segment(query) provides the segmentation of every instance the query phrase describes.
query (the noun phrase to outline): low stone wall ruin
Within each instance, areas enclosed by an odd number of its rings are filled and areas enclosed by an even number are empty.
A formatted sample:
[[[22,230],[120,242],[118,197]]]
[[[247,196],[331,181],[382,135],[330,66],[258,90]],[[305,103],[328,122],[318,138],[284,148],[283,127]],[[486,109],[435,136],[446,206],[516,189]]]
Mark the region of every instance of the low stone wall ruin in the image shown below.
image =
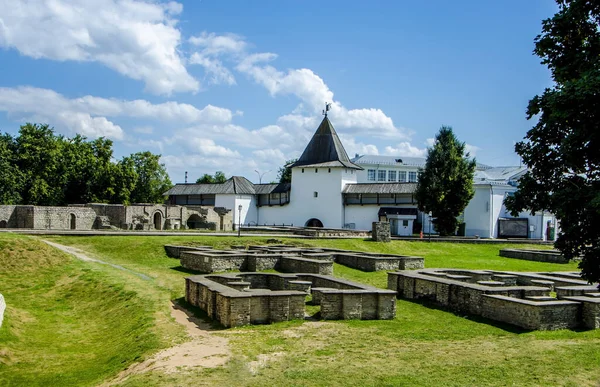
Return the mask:
[[[198,247],[166,245],[165,250],[168,256],[181,259],[181,265],[185,268],[203,273],[209,273],[233,270],[259,271],[263,270],[274,269],[285,272],[305,272],[323,274],[332,274],[334,262],[353,268],[364,271],[397,270],[407,270],[422,269],[424,265],[424,258],[396,255],[377,254],[354,251],[322,248],[302,248],[282,245],[250,246],[246,249],[241,248],[230,250],[214,250],[209,247],[203,246]]]
[[[503,257],[511,258],[534,261],[554,263],[567,263],[570,261],[564,257],[559,251],[553,250],[539,250],[517,249],[500,249],[499,255]]]
[[[455,312],[472,314],[507,323],[531,330],[549,330],[581,327],[591,329],[600,328],[600,292],[597,285],[589,285],[578,277],[576,273],[561,272],[551,273],[528,273],[479,270],[431,269],[427,270],[388,272],[388,288],[397,292],[398,297],[408,299],[426,299]],[[550,294],[553,289],[556,293],[556,298]]]
[[[213,275],[199,275],[186,278],[186,301],[206,312],[209,317],[219,322],[226,327],[277,322],[305,318],[305,301],[308,294],[312,294],[312,302],[321,306],[321,318],[329,320],[348,319],[394,319],[396,311],[396,292],[380,289],[324,275],[307,273],[297,274],[279,274],[250,272]]]

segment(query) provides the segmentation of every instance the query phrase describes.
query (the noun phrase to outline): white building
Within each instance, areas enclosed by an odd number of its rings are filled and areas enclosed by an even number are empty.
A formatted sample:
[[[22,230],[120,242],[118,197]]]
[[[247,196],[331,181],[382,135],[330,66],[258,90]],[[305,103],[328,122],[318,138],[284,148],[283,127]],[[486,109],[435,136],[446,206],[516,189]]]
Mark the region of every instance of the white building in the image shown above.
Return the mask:
[[[349,158],[329,119],[325,116],[300,158],[292,166],[292,184],[254,184],[243,177],[233,177],[223,184],[178,184],[166,193],[171,204],[225,207],[233,212],[233,225],[287,225],[370,230],[372,222],[379,220],[389,220],[392,227],[392,234],[404,236],[423,230],[427,232],[431,227],[428,216],[419,212],[414,197],[419,172],[425,165],[425,158],[357,155],[353,159]],[[518,220],[511,219],[503,204],[504,198],[516,190],[516,182],[526,169],[519,167],[491,167],[478,164],[475,176],[475,195],[464,212],[465,234],[469,236],[478,235],[485,238],[508,237],[524,237],[545,239],[548,226],[556,227],[554,218],[548,214],[533,216],[522,213]]]

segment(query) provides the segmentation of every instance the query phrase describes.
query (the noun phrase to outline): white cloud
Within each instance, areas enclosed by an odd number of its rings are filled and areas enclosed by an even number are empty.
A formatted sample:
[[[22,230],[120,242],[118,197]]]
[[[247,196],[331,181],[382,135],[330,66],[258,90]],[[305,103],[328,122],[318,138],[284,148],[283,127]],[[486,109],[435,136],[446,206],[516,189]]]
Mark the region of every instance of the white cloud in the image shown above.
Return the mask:
[[[281,150],[277,149],[267,148],[269,149],[265,149],[257,150],[252,152],[254,156],[258,158],[259,160],[268,162],[273,165],[284,164],[286,157]]]
[[[193,138],[189,139],[183,139],[185,142],[187,148],[193,151],[196,151],[200,154],[204,156],[226,157],[233,158],[242,158],[241,154],[238,152],[216,144],[213,140],[205,138]]]
[[[232,85],[236,84],[235,78],[231,72],[224,66],[220,60],[211,58],[200,53],[193,53],[189,61],[190,64],[196,64],[202,66],[209,77],[210,83],[215,84],[223,84]]]
[[[190,55],[189,63],[193,65],[199,65],[203,67],[211,84],[223,84],[232,85],[236,84],[235,78],[229,69],[227,69],[220,58],[224,57],[228,58],[242,55],[246,49],[247,45],[243,37],[233,34],[218,35],[214,33],[203,32],[198,36],[190,37],[189,42],[201,50]]]
[[[286,72],[280,71],[268,63],[276,59],[277,55],[273,53],[257,53],[246,56],[237,66],[237,70],[248,75],[256,82],[266,88],[272,96],[285,95],[294,95],[300,99],[301,105],[293,112],[294,117],[300,114],[304,111],[308,115],[314,115],[320,113],[324,107],[325,102],[332,103],[332,108],[329,114],[335,122],[335,126],[345,130],[349,133],[356,133],[367,134],[374,137],[390,139],[407,139],[411,134],[409,130],[395,126],[392,119],[381,110],[372,108],[354,109],[347,109],[339,102],[334,100],[334,95],[322,78],[309,69],[291,69]]]
[[[200,34],[201,35],[189,38],[190,43],[201,48],[205,55],[237,54],[242,52],[246,49],[247,45],[244,38],[238,35],[230,33],[222,35],[218,35],[214,33],[209,33],[205,31]]]
[[[115,0],[54,0],[50,1],[38,0],[0,0],[0,47],[16,49],[23,55],[38,59],[43,58],[60,61],[83,61],[98,62],[130,78],[143,81],[148,91],[158,94],[170,94],[174,92],[199,91],[199,82],[188,73],[177,50],[181,40],[180,32],[176,27],[177,21],[174,17],[182,11],[182,5],[175,2],[159,3],[136,0],[119,1]]]
[[[465,143],[465,151],[469,153],[470,155],[470,157],[472,157],[476,156],[477,151],[481,150],[482,149],[478,147],[467,143],[466,145]]]
[[[200,109],[188,104],[183,104],[171,101],[159,104],[153,104],[144,100],[135,100],[131,101],[85,96],[80,98],[70,99],[52,90],[30,87],[20,87],[16,88],[0,88],[0,110],[8,113],[9,117],[16,117],[29,120],[47,122],[54,126],[63,126],[73,132],[83,134],[89,137],[95,137],[104,136],[115,139],[123,139],[123,130],[105,117],[128,117],[144,119],[153,119],[167,122],[192,124],[201,123],[205,125],[227,125],[231,120],[233,115],[230,110],[210,105]]]
[[[423,149],[416,147],[412,145],[408,142],[402,142],[398,143],[396,147],[386,146],[384,152],[385,155],[401,156],[412,157],[425,157],[427,154],[427,149]]]
[[[352,160],[357,154],[362,155],[379,155],[379,151],[376,145],[372,144],[365,144],[361,142],[357,142],[355,138],[351,136],[339,134],[340,140],[341,140],[348,155]]]

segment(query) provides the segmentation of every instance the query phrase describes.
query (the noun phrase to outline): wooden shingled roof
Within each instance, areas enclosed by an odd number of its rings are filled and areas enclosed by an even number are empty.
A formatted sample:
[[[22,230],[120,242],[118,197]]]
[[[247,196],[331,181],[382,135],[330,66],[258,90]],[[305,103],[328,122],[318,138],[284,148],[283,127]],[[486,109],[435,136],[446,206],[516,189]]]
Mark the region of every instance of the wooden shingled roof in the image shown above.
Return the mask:
[[[291,167],[341,167],[362,170],[363,168],[351,162],[337,134],[327,116],[325,116],[309,143],[300,157]]]

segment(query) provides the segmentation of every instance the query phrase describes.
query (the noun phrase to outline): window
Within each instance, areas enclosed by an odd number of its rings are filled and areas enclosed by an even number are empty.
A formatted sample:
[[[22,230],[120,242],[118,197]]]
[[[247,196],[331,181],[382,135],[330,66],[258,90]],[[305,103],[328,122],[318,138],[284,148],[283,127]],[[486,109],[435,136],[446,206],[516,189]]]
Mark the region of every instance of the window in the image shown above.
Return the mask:
[[[315,168],[315,173],[318,173],[318,168]]]
[[[386,170],[378,170],[377,176],[377,180],[380,181],[385,181],[386,179]]]
[[[375,181],[376,179],[376,171],[373,169],[369,169],[368,171],[368,175],[367,179],[370,181]]]
[[[402,224],[403,226],[404,227],[408,227],[409,223],[408,220],[403,220]]]
[[[328,173],[331,173],[331,168],[328,168]]]
[[[406,182],[406,178],[407,176],[406,171],[399,171],[398,174],[398,181],[401,182]]]
[[[396,177],[397,171],[390,170],[388,173],[388,181],[390,182],[394,182],[396,181]]]
[[[318,197],[318,193],[316,190],[314,193],[314,197],[317,198]]]
[[[304,168],[303,167],[301,171],[302,171],[303,174],[304,172]]]
[[[409,172],[409,182],[416,182],[417,180],[417,172]]]

